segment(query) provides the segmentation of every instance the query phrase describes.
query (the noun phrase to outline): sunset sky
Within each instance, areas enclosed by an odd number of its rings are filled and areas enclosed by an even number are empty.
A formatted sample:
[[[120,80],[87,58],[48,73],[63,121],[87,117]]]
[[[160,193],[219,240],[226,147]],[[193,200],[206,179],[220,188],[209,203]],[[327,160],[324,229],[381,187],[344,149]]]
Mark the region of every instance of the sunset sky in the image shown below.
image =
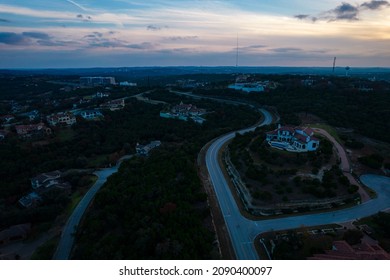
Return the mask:
[[[390,67],[390,2],[386,1],[329,0],[315,1],[291,0],[114,0],[107,1],[87,0],[0,0],[0,68],[55,68],[83,67],[160,66],[232,66],[236,64],[236,50],[238,37],[240,66],[323,66],[330,67],[337,56],[337,66],[366,67]]]

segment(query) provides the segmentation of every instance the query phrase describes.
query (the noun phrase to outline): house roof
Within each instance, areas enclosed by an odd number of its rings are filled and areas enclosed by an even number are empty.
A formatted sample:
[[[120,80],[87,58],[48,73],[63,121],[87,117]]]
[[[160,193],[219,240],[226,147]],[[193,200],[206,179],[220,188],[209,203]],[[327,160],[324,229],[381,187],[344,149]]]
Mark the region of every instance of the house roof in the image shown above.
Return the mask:
[[[293,133],[295,132],[295,128],[294,128],[290,126],[284,126],[279,128],[276,130],[281,131],[287,131]]]
[[[60,177],[61,177],[62,173],[58,170],[54,171],[46,173],[42,173],[36,176],[31,179],[33,181],[38,181],[39,183],[43,183],[47,181],[47,180],[51,180],[56,179]]]
[[[302,135],[298,133],[297,133],[293,136],[300,142],[305,143],[309,142],[307,141],[308,139],[308,137]]]
[[[344,260],[390,260],[390,254],[385,251],[385,250],[378,245],[371,245],[367,243],[363,242],[361,244],[351,247],[346,241],[334,241],[332,250],[328,250],[323,254],[316,254],[312,257],[308,258],[314,260],[333,260],[337,259]]]

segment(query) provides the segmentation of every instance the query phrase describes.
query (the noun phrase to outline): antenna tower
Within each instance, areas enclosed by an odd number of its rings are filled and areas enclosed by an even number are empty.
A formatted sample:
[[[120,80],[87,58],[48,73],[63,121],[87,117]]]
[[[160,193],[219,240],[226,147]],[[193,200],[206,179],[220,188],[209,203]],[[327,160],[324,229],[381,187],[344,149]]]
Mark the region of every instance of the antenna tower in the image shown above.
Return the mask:
[[[239,47],[238,42],[238,35],[237,33],[237,38],[236,53],[236,67],[238,67],[238,51]]]
[[[333,64],[333,68],[332,73],[334,73],[335,69],[336,61],[336,57],[334,57]]]

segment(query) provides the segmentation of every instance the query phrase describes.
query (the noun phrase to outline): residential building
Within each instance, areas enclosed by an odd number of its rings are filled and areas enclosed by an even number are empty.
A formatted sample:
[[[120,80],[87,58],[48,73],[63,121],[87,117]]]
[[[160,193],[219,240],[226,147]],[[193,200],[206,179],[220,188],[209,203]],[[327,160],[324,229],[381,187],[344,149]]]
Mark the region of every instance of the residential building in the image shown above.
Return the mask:
[[[43,122],[37,124],[21,125],[16,125],[15,128],[17,133],[20,138],[24,138],[41,137],[48,135],[52,133],[51,129],[47,127],[46,126]]]
[[[125,82],[120,82],[119,84],[120,86],[129,87],[136,87],[137,85],[137,83],[134,83],[130,82],[130,83],[127,81],[123,81]]]
[[[205,120],[204,118],[200,117],[200,116],[205,114],[207,110],[198,108],[194,105],[190,104],[184,104],[182,101],[180,104],[173,107],[168,112],[164,111],[160,111],[160,117],[177,119],[186,121],[189,119],[191,119],[197,123],[202,124]]]
[[[266,140],[270,146],[279,149],[286,150],[292,152],[303,152],[314,151],[318,149],[319,145],[319,141],[314,135],[314,131],[310,128],[306,127],[306,128],[286,126],[279,125],[277,129],[266,133]]]
[[[41,196],[37,193],[36,192],[32,192],[27,195],[20,198],[18,202],[22,207],[27,208],[37,207],[43,200]]]
[[[116,84],[115,79],[114,77],[80,77],[80,83],[81,85],[92,86],[96,86],[103,85],[101,86],[108,85],[114,85]]]
[[[35,177],[34,176],[31,180],[32,189],[37,190],[35,189],[44,188],[48,188],[56,184],[59,184],[60,182],[59,178],[60,179],[62,175],[63,174],[59,171],[57,170],[52,172],[44,173],[40,174]]]
[[[378,245],[372,245],[365,242],[352,246],[347,243],[345,240],[333,242],[333,246],[331,250],[327,250],[322,254],[317,254],[307,259],[314,260],[390,260],[390,254],[386,252],[383,248]]]
[[[141,145],[138,143],[137,142],[136,149],[136,153],[139,154],[137,155],[148,156],[150,151],[160,146],[161,145],[161,141],[151,141],[149,144],[145,145]]]
[[[99,120],[105,117],[104,116],[100,111],[101,110],[85,110],[78,112],[78,116],[79,115],[83,118],[87,120]]]
[[[13,121],[15,118],[13,115],[4,115],[0,117],[0,120],[5,123],[9,123]]]
[[[122,97],[122,99],[109,101],[99,106],[103,109],[106,109],[111,111],[122,110],[125,106],[125,101]]]
[[[236,83],[228,86],[228,88],[236,90],[238,90],[249,93],[254,92],[264,92],[265,90],[265,89],[264,85],[259,82],[255,82],[253,83]]]
[[[47,121],[51,126],[55,126],[59,125],[60,126],[70,126],[76,123],[77,122],[76,118],[73,113],[69,112],[62,112],[58,113],[47,116]]]
[[[103,98],[111,96],[110,95],[110,93],[107,93],[97,92],[95,96],[97,98]]]

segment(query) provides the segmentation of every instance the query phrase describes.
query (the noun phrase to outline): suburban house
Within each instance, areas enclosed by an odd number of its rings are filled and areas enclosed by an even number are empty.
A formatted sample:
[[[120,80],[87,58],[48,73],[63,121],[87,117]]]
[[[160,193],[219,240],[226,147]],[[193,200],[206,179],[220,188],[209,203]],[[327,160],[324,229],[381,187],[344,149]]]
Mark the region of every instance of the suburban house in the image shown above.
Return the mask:
[[[182,102],[178,105],[177,105],[170,109],[171,110],[167,112],[161,111],[160,113],[160,117],[177,119],[187,121],[189,118],[198,123],[202,124],[202,123],[206,120],[200,117],[200,116],[205,114],[207,110],[198,108],[194,105],[190,104],[185,104]]]
[[[334,241],[333,245],[331,250],[327,250],[321,254],[316,254],[312,257],[308,258],[310,260],[390,260],[390,254],[385,251],[381,246],[377,245],[373,245],[363,241],[362,243],[353,246],[349,245],[346,241],[342,240],[340,241]]]
[[[319,145],[319,140],[314,136],[314,131],[310,128],[306,127],[306,128],[286,126],[279,125],[277,129],[266,133],[266,140],[270,146],[279,149],[286,150],[292,152],[303,152],[314,151],[318,149]]]
[[[160,146],[161,145],[161,141],[151,141],[149,144],[145,145],[141,145],[138,143],[137,142],[136,149],[136,153],[139,154],[137,155],[148,156],[150,151]]]
[[[254,82],[252,83],[236,83],[228,86],[228,88],[236,90],[238,90],[249,93],[252,92],[264,92],[265,90],[265,89],[264,85],[259,82]]]
[[[37,207],[43,200],[41,196],[37,193],[36,192],[32,192],[27,195],[20,198],[18,202],[22,207],[27,208]]]
[[[40,188],[47,188],[51,186],[59,183],[59,178],[61,178],[62,174],[60,171],[56,170],[51,172],[45,173],[40,174],[35,177],[34,176],[31,180],[31,185],[33,190]]]
[[[42,136],[50,135],[52,132],[50,128],[46,127],[46,125],[42,122],[37,124],[21,125],[16,125],[15,127],[17,134],[20,138],[43,137]]]
[[[109,101],[100,105],[100,106],[102,109],[106,109],[111,111],[122,110],[125,106],[125,101],[122,97],[122,99]]]
[[[104,117],[100,110],[85,110],[78,112],[78,116],[79,115],[83,118],[87,120],[99,120],[103,118]]]
[[[115,79],[114,77],[80,77],[80,85],[91,86],[110,85],[114,85],[116,84]]]
[[[61,178],[63,174],[58,170],[50,172],[40,174],[35,177],[31,178],[31,184],[33,191],[19,199],[19,204],[25,208],[29,208],[38,206],[44,200],[45,194],[55,189],[60,191],[69,193],[71,189],[71,185],[67,182],[66,182]]]
[[[9,123],[15,119],[16,118],[12,115],[4,115],[0,117],[0,120],[5,123]]]
[[[47,123],[48,121],[49,125],[54,126],[60,125],[61,126],[70,126],[76,123],[77,122],[76,118],[73,113],[69,112],[61,112],[59,113],[58,113],[47,116]]]

